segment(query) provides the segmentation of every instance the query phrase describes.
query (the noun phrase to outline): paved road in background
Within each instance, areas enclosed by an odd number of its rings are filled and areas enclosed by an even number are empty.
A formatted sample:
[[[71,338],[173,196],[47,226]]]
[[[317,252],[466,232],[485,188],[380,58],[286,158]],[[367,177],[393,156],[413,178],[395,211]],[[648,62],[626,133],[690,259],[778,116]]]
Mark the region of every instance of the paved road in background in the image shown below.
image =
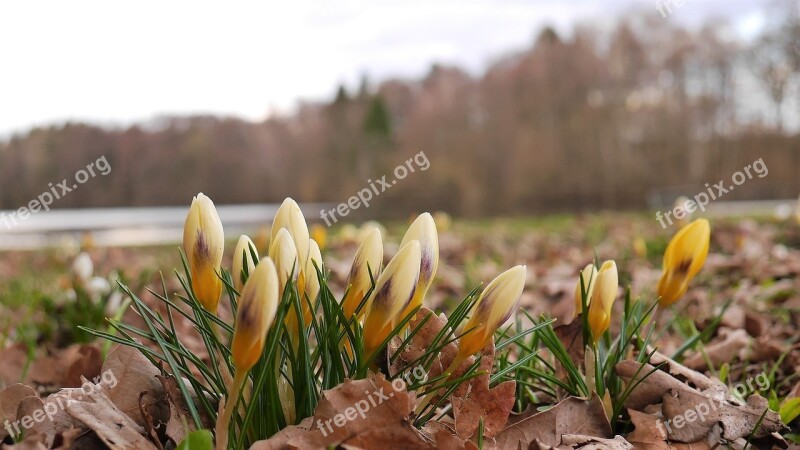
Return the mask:
[[[182,240],[182,228],[189,208],[182,207],[111,208],[97,208],[43,211],[33,214],[10,229],[0,221],[0,250],[27,250],[66,245],[80,241],[86,233],[90,233],[96,246],[139,246],[177,243]],[[279,204],[247,204],[243,205],[219,205],[217,209],[228,237],[234,238],[244,232],[250,232],[264,226],[269,227],[278,208]],[[319,217],[320,210],[328,205],[322,204],[302,204],[301,208],[309,221]]]

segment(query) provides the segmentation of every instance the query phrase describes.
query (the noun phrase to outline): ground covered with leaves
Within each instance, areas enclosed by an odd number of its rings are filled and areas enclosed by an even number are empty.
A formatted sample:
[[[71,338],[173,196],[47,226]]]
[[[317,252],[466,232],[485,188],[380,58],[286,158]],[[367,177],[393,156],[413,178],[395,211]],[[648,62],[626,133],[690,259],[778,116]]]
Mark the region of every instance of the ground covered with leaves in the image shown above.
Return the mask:
[[[256,449],[313,448],[534,448],[632,449],[798,448],[800,428],[800,342],[800,228],[796,223],[759,219],[712,221],[711,248],[706,264],[681,300],[630,332],[633,324],[655,300],[664,249],[677,228],[663,230],[655,219],[638,215],[454,222],[438,217],[440,262],[433,286],[410,328],[419,331],[407,340],[392,340],[381,371],[327,388],[310,416],[251,446]],[[88,249],[89,263],[72,248],[5,255],[0,260],[0,330],[0,403],[2,448],[34,449],[113,448],[211,448],[210,435],[192,433],[188,406],[174,377],[133,348],[109,344],[78,328],[108,329],[106,317],[143,327],[143,318],[127,306],[129,299],[115,283],[118,278],[154,309],[167,313],[147,288],[169,295],[182,288],[172,270],[182,264],[173,249]],[[516,324],[495,337],[495,342],[454,370],[456,375],[476,366],[481,374],[456,386],[434,415],[420,419],[413,371],[397,376],[415,363],[436,340],[447,320],[467,292],[514,264],[525,264],[528,272]],[[611,319],[610,335],[629,337],[632,344],[610,359],[592,358],[580,343],[580,320],[575,320],[575,292],[579,270],[594,260],[616,260],[620,288]],[[329,230],[311,227],[321,248],[332,291],[340,299],[358,243],[374,223],[364,227],[343,226]],[[211,364],[206,345],[189,320],[177,315],[174,326],[186,336],[181,343],[200,360]],[[452,362],[458,349],[451,342],[426,365],[425,378],[436,379]],[[396,254],[406,224],[386,224],[385,260]],[[593,388],[591,365],[609,360],[602,390]],[[536,324],[540,329],[513,343],[506,337]],[[230,323],[233,312],[221,307],[219,318]],[[211,417],[202,417],[204,428],[214,429]],[[568,361],[556,358],[561,348]],[[604,348],[612,354],[612,340]]]

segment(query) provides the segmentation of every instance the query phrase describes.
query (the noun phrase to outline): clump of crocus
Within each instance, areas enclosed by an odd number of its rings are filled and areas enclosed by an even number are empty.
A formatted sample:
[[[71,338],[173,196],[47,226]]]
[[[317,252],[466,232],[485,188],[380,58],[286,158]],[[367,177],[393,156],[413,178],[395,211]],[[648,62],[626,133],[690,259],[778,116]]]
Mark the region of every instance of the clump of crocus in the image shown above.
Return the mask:
[[[270,258],[264,258],[259,263],[249,277],[245,284],[239,301],[231,347],[231,355],[235,371],[233,382],[229,387],[224,411],[217,424],[217,448],[227,448],[227,431],[230,420],[248,373],[260,358],[263,351],[267,333],[275,318],[279,302],[279,282],[275,266]]]
[[[396,326],[400,318],[400,314],[410,302],[417,284],[420,270],[421,247],[418,241],[414,240],[403,246],[387,265],[376,282],[376,286],[370,296],[368,310],[365,317],[363,330],[365,355],[374,356],[376,352]]]
[[[587,300],[587,305],[591,297],[597,275],[597,270],[594,263],[589,263],[580,274],[575,290],[574,296],[575,304],[575,317],[576,317],[583,312],[582,298],[584,289]]]
[[[705,219],[698,219],[684,227],[673,237],[666,249],[663,260],[663,273],[658,285],[659,307],[668,307],[684,295],[692,278],[701,270],[707,257],[710,241],[710,223]]]
[[[591,331],[593,342],[597,342],[604,332],[609,328],[612,308],[617,295],[618,287],[618,273],[616,265],[614,261],[610,260],[604,262],[597,272],[595,284],[592,290],[592,294],[589,298],[588,313],[588,323]]]
[[[192,289],[196,298],[206,310],[215,314],[222,289],[222,282],[219,277],[224,249],[224,234],[222,224],[212,201],[206,196],[201,193],[194,198],[185,222],[183,240],[184,249],[190,266]]]
[[[439,255],[438,235],[435,222],[432,216],[428,213],[423,213],[413,222],[407,231],[400,245],[400,247],[416,239],[420,244],[421,250],[421,257],[419,279],[412,299],[406,309],[401,313],[400,318],[404,318],[416,308],[422,306],[423,300],[432,282],[438,267]]]
[[[252,274],[257,262],[253,257],[253,253],[257,254],[255,245],[247,235],[241,235],[234,250],[232,265],[232,276],[235,289],[240,292],[243,287],[246,277]]]
[[[380,277],[383,258],[383,249],[380,230],[377,228],[373,228],[358,247],[346,284],[346,294],[341,303],[345,317],[349,319],[355,314],[357,309],[372,285],[372,280]],[[366,304],[358,313],[359,318],[366,312],[367,306]]]
[[[459,339],[459,349],[456,357],[446,373],[450,373],[460,365],[468,357],[482,350],[489,342],[498,328],[509,319],[516,309],[526,281],[526,266],[518,265],[504,272],[491,281],[482,292],[475,305],[471,317],[463,327],[463,334]]]

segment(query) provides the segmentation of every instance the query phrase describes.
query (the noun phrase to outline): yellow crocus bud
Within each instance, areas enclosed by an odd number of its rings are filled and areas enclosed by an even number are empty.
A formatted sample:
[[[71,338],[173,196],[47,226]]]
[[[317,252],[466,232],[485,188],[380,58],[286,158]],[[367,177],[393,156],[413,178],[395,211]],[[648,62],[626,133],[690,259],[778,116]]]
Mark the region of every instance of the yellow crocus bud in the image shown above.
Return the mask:
[[[328,236],[327,227],[318,223],[314,223],[310,228],[310,235],[313,240],[317,242],[319,248],[325,249],[327,245],[327,240]]]
[[[636,256],[643,259],[647,257],[647,244],[645,239],[641,236],[637,236],[633,242],[633,249]]]
[[[212,200],[200,192],[193,200],[184,225],[183,245],[190,266],[192,281],[192,289],[195,296],[205,309],[215,314],[222,289],[222,282],[218,275],[220,273],[224,247],[224,236],[223,227]]]
[[[230,420],[246,380],[247,374],[261,357],[269,329],[274,321],[279,303],[278,278],[275,266],[271,259],[267,257],[260,261],[245,283],[239,302],[231,346],[231,357],[236,370],[228,388],[223,412],[218,419],[216,427],[217,437],[217,448],[223,449],[227,447]]]
[[[588,322],[594,342],[597,342],[604,332],[609,328],[612,308],[617,295],[618,285],[618,273],[616,265],[614,261],[610,260],[604,262],[597,273],[596,278],[588,308]]]
[[[526,266],[518,265],[502,273],[489,283],[481,294],[476,303],[471,317],[463,327],[464,333],[459,340],[459,350],[453,365],[450,369],[455,369],[459,363],[468,357],[482,350],[488,343],[498,328],[511,317],[517,306],[526,281]]]
[[[252,274],[256,264],[252,256],[253,251],[257,254],[255,245],[247,235],[241,235],[234,250],[232,265],[232,275],[234,286],[240,294],[245,281],[244,267],[246,266],[248,276]]]
[[[421,259],[419,279],[412,299],[408,306],[400,315],[401,320],[409,314],[417,307],[422,305],[424,297],[432,282],[438,267],[439,257],[438,235],[435,222],[432,216],[428,213],[423,213],[412,223],[401,242],[400,247],[414,240],[419,241],[421,248]]]
[[[304,271],[306,275],[304,286],[305,292],[311,302],[314,302],[320,290],[320,285],[316,267],[322,270],[322,259],[320,247],[314,239],[311,239],[309,244],[309,256],[306,262]]]
[[[285,228],[281,228],[271,242],[269,256],[273,261],[278,272],[279,292],[282,299],[284,289],[289,281],[296,282],[299,269],[297,249],[289,233]]]
[[[298,278],[298,288],[303,296],[300,300],[303,313],[303,322],[305,327],[309,326],[311,322],[312,311],[312,305],[315,305],[317,296],[320,290],[320,283],[314,263],[322,270],[322,259],[320,249],[316,242],[312,239],[310,242],[309,258],[307,260],[304,272],[306,274],[303,286],[299,285],[300,281]],[[292,320],[296,325],[296,315],[294,309],[290,309],[288,315],[290,324]]]
[[[383,247],[380,230],[374,227],[361,243],[356,252],[354,259],[346,284],[347,292],[342,301],[342,307],[346,318],[351,318],[371,286],[370,270],[375,281],[380,276],[383,258]],[[359,313],[359,318],[367,311],[367,304]]]
[[[291,237],[297,251],[298,261],[304,265],[309,253],[309,231],[305,219],[301,210],[297,203],[292,198],[286,198],[277,211],[272,226],[270,238],[270,249],[271,249],[281,229],[286,229]],[[304,267],[298,267],[298,271],[302,271]]]
[[[433,217],[437,227],[437,229],[443,232],[446,232],[451,228],[452,220],[449,214],[443,211],[438,211],[433,214]]]
[[[231,348],[233,361],[237,371],[245,372],[251,369],[261,356],[267,333],[275,318],[279,302],[279,282],[275,265],[270,258],[263,258],[253,271],[245,284],[239,301]]]
[[[582,286],[586,291],[587,305],[591,299],[594,286],[597,275],[597,269],[592,262],[585,267],[581,273],[575,289],[574,300],[575,298],[575,317],[582,313]]]
[[[663,260],[663,273],[658,285],[659,307],[666,307],[674,303],[687,291],[689,282],[701,269],[707,257],[710,241],[710,223],[705,219],[698,219],[683,227],[672,239],[666,249]]]
[[[421,250],[419,242],[415,240],[403,246],[387,265],[385,269],[377,280],[375,288],[370,296],[368,311],[365,318],[363,331],[365,355],[372,355],[395,328],[399,318],[399,314],[403,311],[410,301],[418,281],[420,269]]]

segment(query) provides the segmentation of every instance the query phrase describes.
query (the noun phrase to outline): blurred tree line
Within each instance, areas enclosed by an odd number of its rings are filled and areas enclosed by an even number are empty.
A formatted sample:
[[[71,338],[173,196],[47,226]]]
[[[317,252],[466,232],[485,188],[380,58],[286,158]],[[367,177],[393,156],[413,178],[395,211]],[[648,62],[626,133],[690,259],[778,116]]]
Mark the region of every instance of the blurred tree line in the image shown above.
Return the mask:
[[[677,194],[695,194],[762,157],[770,173],[726,195],[725,199],[794,198],[800,191],[800,15],[793,1],[785,4],[759,38],[743,42],[726,23],[712,22],[698,29],[686,29],[656,14],[635,14],[622,19],[611,30],[579,24],[567,38],[550,29],[542,30],[528,49],[496,60],[479,78],[457,68],[434,65],[422,80],[387,79],[374,86],[366,79],[355,90],[342,85],[330,102],[301,104],[296,112],[257,123],[218,117],[172,117],[119,130],[74,123],[35,129],[0,143],[0,208],[15,209],[104,154],[113,169],[108,176],[95,178],[56,203],[53,207],[169,205],[185,205],[200,190],[219,203],[276,202],[288,195],[300,201],[342,202],[367,185],[367,179],[377,179],[422,150],[430,161],[430,170],[412,174],[372,202],[383,214],[440,209],[463,215],[517,214],[548,210],[583,210],[603,208],[641,208],[659,201],[670,203]]]

